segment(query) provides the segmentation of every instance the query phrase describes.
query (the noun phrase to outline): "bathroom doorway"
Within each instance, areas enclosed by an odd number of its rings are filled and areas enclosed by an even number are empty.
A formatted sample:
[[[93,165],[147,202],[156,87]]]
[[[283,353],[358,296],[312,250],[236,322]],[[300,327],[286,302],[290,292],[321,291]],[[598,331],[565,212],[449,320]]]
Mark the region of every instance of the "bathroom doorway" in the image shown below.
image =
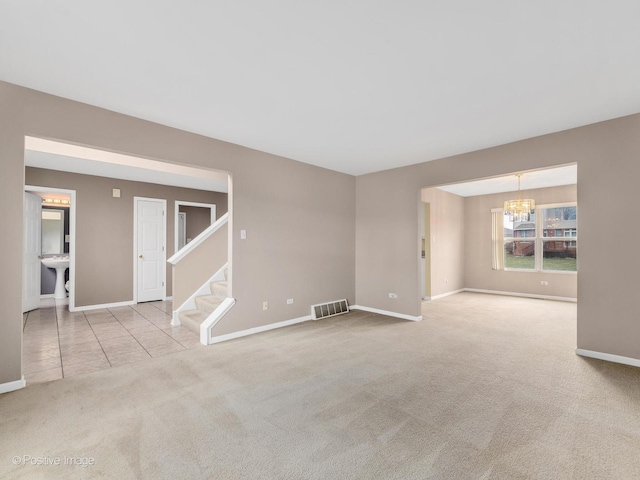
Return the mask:
[[[28,213],[25,209],[25,223],[24,236],[25,256],[23,260],[23,310],[28,311],[38,307],[43,295],[42,285],[46,284],[44,289],[46,297],[54,298],[58,272],[54,269],[41,265],[43,259],[60,257],[64,258],[68,257],[68,284],[66,277],[62,283],[68,287],[68,307],[70,311],[75,311],[75,246],[76,224],[76,191],[51,187],[29,185],[25,185],[24,189],[26,194],[30,194],[41,199],[40,203],[36,206],[37,201],[32,198],[30,202],[39,212]],[[35,218],[34,214],[40,217],[40,229],[34,228],[27,228],[28,224],[34,222],[27,222],[28,215]],[[36,294],[38,298],[37,305],[35,300]],[[62,301],[61,297],[55,301]],[[58,296],[62,296],[58,291]]]

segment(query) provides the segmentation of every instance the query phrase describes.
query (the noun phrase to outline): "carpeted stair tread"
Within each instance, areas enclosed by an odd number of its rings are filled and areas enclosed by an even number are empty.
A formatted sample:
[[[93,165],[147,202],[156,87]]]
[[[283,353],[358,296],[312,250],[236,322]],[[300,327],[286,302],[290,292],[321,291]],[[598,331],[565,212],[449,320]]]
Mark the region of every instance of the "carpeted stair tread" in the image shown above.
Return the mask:
[[[212,282],[210,285],[210,289],[212,293],[220,296],[226,298],[228,295],[228,285],[227,281],[215,281],[217,282]]]
[[[200,325],[205,321],[209,314],[200,310],[188,310],[179,313],[179,316],[181,325],[194,332],[195,333],[200,334]]]
[[[202,311],[207,313],[207,315],[214,311],[220,304],[224,301],[225,297],[218,295],[214,294],[212,295],[208,295],[198,296],[194,299],[198,310]]]

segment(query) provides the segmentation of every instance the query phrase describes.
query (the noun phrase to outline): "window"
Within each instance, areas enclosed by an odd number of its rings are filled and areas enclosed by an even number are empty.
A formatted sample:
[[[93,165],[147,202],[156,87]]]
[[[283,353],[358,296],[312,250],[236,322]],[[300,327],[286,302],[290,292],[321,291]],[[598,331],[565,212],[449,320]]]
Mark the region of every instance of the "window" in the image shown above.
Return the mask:
[[[503,215],[504,233],[504,269],[516,269],[535,270],[536,233],[535,222],[536,213],[532,213],[529,220],[523,221],[518,221],[508,215]]]
[[[570,206],[562,206],[542,209],[542,229],[543,233],[542,244],[543,252],[541,269],[547,271],[577,271],[577,208],[574,204]],[[567,238],[572,239],[567,242]]]
[[[527,221],[520,221],[508,215],[504,215],[500,209],[493,210],[494,224],[497,223],[498,215],[502,215],[502,232],[494,227],[494,259],[493,263],[494,269],[540,271],[554,271],[577,272],[577,206],[573,204],[561,204],[557,205],[540,205]],[[503,259],[496,259],[496,255],[503,255]],[[502,250],[498,247],[502,242]]]

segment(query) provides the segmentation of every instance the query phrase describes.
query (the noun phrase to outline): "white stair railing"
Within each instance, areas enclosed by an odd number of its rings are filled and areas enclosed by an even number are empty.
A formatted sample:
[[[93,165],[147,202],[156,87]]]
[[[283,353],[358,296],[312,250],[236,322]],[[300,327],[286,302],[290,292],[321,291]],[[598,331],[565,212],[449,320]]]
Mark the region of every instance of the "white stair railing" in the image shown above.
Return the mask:
[[[167,262],[174,266],[179,263],[182,259],[186,257],[212,235],[228,223],[229,214],[227,212],[218,219],[197,236],[190,242],[188,243],[167,260]]]
[[[172,265],[173,281],[173,301],[174,307],[172,321],[172,326],[180,325],[179,312],[193,309],[195,297],[202,294],[201,290],[218,274],[226,269],[228,253],[228,237],[227,233],[229,214],[226,213],[166,261]],[[201,324],[199,335],[202,344],[210,344],[210,330],[236,302],[231,296],[231,285],[228,285],[227,297],[219,307]]]

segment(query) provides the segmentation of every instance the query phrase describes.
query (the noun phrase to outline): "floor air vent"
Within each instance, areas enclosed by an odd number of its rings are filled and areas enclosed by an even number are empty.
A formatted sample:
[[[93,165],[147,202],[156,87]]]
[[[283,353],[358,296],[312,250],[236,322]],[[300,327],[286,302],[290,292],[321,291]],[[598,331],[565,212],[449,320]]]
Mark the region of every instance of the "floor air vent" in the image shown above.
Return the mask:
[[[349,311],[348,303],[346,299],[342,299],[344,300],[339,300],[321,304],[311,306],[312,318],[315,319],[319,319],[341,314],[348,313]]]

